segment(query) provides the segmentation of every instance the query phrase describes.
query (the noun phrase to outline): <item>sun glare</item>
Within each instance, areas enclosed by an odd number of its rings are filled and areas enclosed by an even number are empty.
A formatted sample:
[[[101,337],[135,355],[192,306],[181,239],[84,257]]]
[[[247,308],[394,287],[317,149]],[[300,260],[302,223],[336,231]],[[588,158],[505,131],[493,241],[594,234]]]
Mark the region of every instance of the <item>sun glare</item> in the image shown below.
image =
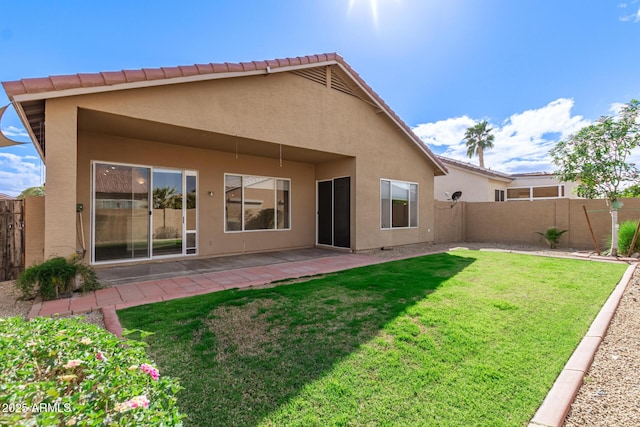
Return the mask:
[[[379,0],[349,0],[348,14],[350,14],[353,10],[356,3],[369,3],[369,7],[371,11],[372,17],[373,22],[375,27],[377,28],[379,23]],[[395,0],[396,3],[400,3],[400,0]]]

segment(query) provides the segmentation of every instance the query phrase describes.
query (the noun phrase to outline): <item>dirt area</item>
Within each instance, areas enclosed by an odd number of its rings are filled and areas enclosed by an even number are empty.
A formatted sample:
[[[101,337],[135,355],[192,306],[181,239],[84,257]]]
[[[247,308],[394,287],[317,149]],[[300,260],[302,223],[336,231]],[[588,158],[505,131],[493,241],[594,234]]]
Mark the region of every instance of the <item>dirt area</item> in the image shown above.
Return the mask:
[[[24,301],[18,300],[20,292],[15,286],[13,281],[2,281],[0,284],[0,317],[22,316],[26,317],[32,305],[32,301]]]
[[[592,366],[574,402],[564,427],[590,426],[621,426],[640,425],[640,357],[640,314],[640,272],[637,271],[626,290],[606,336],[596,355]],[[466,243],[462,244],[420,244],[358,252],[358,254],[388,259],[404,257],[431,252],[446,251],[455,247],[461,247],[478,250],[495,250],[522,251],[541,255],[562,256],[569,256],[574,252],[569,250],[550,250],[543,247],[531,247],[516,245]],[[19,294],[12,281],[0,282],[0,317],[17,316],[26,316],[33,302],[17,300]],[[85,321],[103,326],[101,311],[84,315]]]
[[[19,290],[16,289],[14,281],[4,281],[0,283],[0,318],[4,317],[19,316],[26,317],[34,301],[24,301],[19,298],[21,294]],[[95,324],[104,328],[104,325],[101,311],[94,311],[96,312],[87,313],[82,315],[83,320],[89,323]]]

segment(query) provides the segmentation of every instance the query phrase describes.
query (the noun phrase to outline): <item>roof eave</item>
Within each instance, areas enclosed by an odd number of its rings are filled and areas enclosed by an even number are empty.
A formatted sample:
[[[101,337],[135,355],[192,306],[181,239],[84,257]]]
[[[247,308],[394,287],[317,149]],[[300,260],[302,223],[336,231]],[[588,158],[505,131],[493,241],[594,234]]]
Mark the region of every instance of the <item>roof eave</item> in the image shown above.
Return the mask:
[[[145,80],[107,85],[56,90],[33,93],[28,93],[13,95],[9,95],[10,99],[16,102],[20,102],[58,98],[116,91],[160,86],[204,81],[238,77],[261,75],[266,75],[297,70],[337,64],[337,60],[327,60],[327,61],[289,66],[285,66],[247,71],[219,72],[150,80]]]

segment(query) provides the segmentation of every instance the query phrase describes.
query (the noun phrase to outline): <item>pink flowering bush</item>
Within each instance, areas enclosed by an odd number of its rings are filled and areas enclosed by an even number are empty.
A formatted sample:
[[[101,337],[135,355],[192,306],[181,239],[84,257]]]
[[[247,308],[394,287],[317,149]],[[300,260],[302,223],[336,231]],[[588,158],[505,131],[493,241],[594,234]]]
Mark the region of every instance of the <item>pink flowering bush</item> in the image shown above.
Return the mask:
[[[141,371],[142,371],[147,374],[154,380],[158,380],[159,376],[159,371],[155,368],[152,366],[148,364],[142,364],[140,367]]]
[[[178,410],[175,396],[181,388],[176,380],[162,375],[145,354],[144,343],[133,340],[123,341],[103,329],[76,319],[62,318],[58,319],[38,318],[28,321],[18,317],[0,319],[0,425],[25,426],[39,425],[118,426],[180,426],[184,417]]]
[[[115,408],[116,412],[123,412],[131,409],[142,408],[146,408],[149,406],[149,402],[148,398],[144,395],[140,396],[137,396],[133,398],[122,403],[117,404]]]

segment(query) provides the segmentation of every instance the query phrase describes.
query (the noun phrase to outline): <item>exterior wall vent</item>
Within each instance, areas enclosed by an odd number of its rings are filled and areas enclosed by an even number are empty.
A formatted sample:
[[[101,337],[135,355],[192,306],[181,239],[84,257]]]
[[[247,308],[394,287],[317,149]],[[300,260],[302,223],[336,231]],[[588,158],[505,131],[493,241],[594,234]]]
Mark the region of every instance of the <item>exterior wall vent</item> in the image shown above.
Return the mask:
[[[326,86],[326,72],[324,67],[316,67],[314,68],[310,68],[292,71],[293,74],[303,77],[307,79]]]
[[[356,96],[356,95],[349,85],[337,74],[334,68],[332,68],[331,73],[331,88],[344,93],[352,96]]]
[[[327,85],[327,76],[326,67],[316,67],[312,68],[291,71],[294,74],[325,86]],[[336,71],[334,67],[330,67],[331,71],[330,87],[333,89],[352,96],[357,96],[354,91]]]

